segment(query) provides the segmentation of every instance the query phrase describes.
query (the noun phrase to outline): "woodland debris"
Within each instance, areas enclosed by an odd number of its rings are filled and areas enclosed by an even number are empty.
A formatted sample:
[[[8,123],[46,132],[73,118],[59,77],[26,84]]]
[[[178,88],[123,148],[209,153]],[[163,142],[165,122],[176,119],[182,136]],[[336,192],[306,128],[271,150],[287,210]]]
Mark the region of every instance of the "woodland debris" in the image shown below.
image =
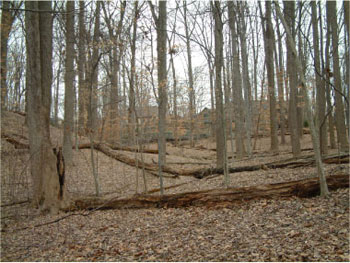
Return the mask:
[[[233,173],[271,169],[292,168],[305,167],[314,165],[315,163],[314,155],[301,156],[297,159],[293,158],[262,164],[248,166],[232,167],[229,168],[229,173]],[[148,171],[158,171],[159,168],[157,163],[144,163],[140,160],[128,157],[127,155],[117,152],[110,148],[107,144],[99,143],[93,143],[94,150],[97,150],[114,159],[134,167],[143,168]],[[211,167],[210,168],[188,169],[181,169],[168,166],[164,166],[162,170],[163,172],[176,176],[192,176],[199,179],[215,174],[223,174],[223,169]],[[342,154],[324,156],[322,159],[325,164],[340,164],[349,163],[349,153],[340,153]],[[1,136],[18,147],[29,147],[29,145],[21,142],[15,138],[2,133]],[[92,144],[88,143],[79,145],[79,149],[90,149],[91,145]]]
[[[211,207],[224,204],[228,205],[237,202],[243,202],[249,200],[260,198],[275,198],[296,196],[299,197],[311,197],[319,194],[319,178],[311,178],[295,181],[287,182],[250,187],[220,189],[216,189],[159,196],[160,195],[138,195],[131,198],[117,199],[108,199],[92,197],[93,198],[85,198],[75,199],[73,206],[68,210],[73,210],[110,209],[122,209],[157,208],[176,208],[194,206],[202,206]],[[349,187],[349,178],[348,174],[338,174],[327,177],[327,183],[330,190]]]

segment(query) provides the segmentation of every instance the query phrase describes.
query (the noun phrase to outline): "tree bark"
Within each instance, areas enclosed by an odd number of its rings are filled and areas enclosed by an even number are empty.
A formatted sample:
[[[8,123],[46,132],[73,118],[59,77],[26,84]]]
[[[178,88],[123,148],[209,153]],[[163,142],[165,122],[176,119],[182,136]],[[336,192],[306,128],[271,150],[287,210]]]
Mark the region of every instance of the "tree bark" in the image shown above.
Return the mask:
[[[161,194],[162,196],[164,194],[163,185],[163,177],[162,172],[163,168],[166,163],[166,140],[165,136],[166,128],[166,121],[167,99],[167,63],[166,58],[167,46],[166,41],[167,43],[167,1],[159,1],[159,12],[158,16],[156,15],[153,4],[150,1],[149,3],[154,21],[155,21],[157,34],[157,51],[158,57],[157,61],[158,69],[158,150],[159,154],[158,161],[160,182]]]
[[[56,158],[52,150],[50,138],[50,113],[51,93],[52,71],[52,26],[51,1],[42,2],[39,1],[35,2],[25,2],[26,8],[30,10],[37,9],[42,12],[36,12],[26,11],[28,25],[25,27],[28,29],[26,42],[29,67],[28,78],[29,82],[28,89],[28,117],[29,141],[31,160],[31,173],[33,180],[33,204],[38,207],[43,211],[47,210],[54,213],[65,206],[67,198],[64,183],[60,184],[60,179],[57,173],[56,162]]]
[[[246,2],[242,1],[239,4],[239,18],[238,29],[240,38],[241,48],[242,73],[243,77],[244,102],[245,121],[246,125],[246,139],[247,137],[246,144],[247,153],[250,157],[252,154],[252,145],[251,141],[252,129],[252,117],[251,100],[252,102],[251,95],[251,86],[249,77],[248,56],[247,52],[246,33],[247,35],[246,28],[245,14],[246,6]]]
[[[338,35],[337,15],[336,8],[336,2],[332,1],[327,1],[326,5],[327,9],[327,24],[330,24],[332,40],[333,69],[334,73],[334,78],[335,100],[335,120],[337,135],[338,142],[340,143],[340,151],[349,151],[349,146],[346,129],[345,123],[344,106],[343,104],[341,78],[339,63],[338,42],[339,42]]]
[[[289,118],[288,122],[291,135],[291,140],[293,156],[296,157],[301,154],[300,135],[298,131],[297,108],[297,82],[296,61],[296,54],[293,54],[292,49],[290,45],[291,40],[287,38],[291,37],[294,42],[293,36],[295,33],[294,25],[295,23],[295,14],[294,16],[295,8],[295,2],[291,1],[284,1],[284,15],[289,29],[292,33],[289,37],[288,34],[286,38],[287,54],[287,72],[289,79],[289,88],[290,92],[289,101]]]
[[[223,34],[222,11],[219,0],[212,3],[212,10],[214,19],[215,51],[215,90],[216,112],[216,152],[216,168],[224,168],[224,182],[227,188],[229,184],[229,179],[227,171],[227,162],[226,157],[227,153],[226,144],[226,138],[225,119],[223,102],[222,79],[223,57]]]
[[[79,131],[80,135],[86,134],[85,133],[87,114],[87,102],[88,98],[85,71],[86,73],[86,51],[85,44],[86,46],[85,17],[85,5],[84,1],[79,1],[79,15],[78,19],[79,29],[78,54],[78,60],[77,64],[78,70],[78,79],[79,77],[78,86],[79,108],[79,121],[78,119],[79,127]]]
[[[136,139],[135,138],[136,113],[135,102],[135,92],[136,88],[135,81],[136,73],[135,75],[136,67],[136,42],[137,26],[138,16],[139,18],[138,1],[134,2],[134,11],[133,26],[133,30],[131,42],[131,63],[129,89],[129,99],[128,120],[128,127],[129,133],[128,137],[132,140]]]
[[[274,37],[272,24],[271,19],[271,4],[270,0],[265,2],[266,6],[266,29],[263,28],[264,32],[265,63],[266,63],[268,82],[268,88],[270,107],[270,125],[271,147],[271,152],[277,152],[278,150],[277,124],[276,99],[275,96],[274,66],[273,58],[274,54],[273,50],[274,44]]]
[[[276,63],[276,71],[278,70],[277,76],[278,84],[278,99],[280,110],[280,123],[281,139],[281,143],[282,145],[286,143],[285,135],[286,133],[286,129],[285,110],[284,89],[284,71],[283,58],[282,37],[280,33],[279,26],[278,24],[277,27],[278,49],[278,60],[277,57],[277,48],[275,45],[276,55],[275,59]],[[276,19],[276,23],[277,21],[277,17]]]
[[[240,70],[239,65],[238,42],[235,21],[236,14],[234,4],[231,0],[228,3],[229,28],[230,27],[232,47],[232,92],[233,100],[235,107],[235,136],[237,157],[238,159],[242,158],[245,154],[244,139],[244,134],[243,136],[244,131],[243,127],[244,123],[243,117],[244,117],[241,105],[242,105],[243,101],[242,96],[242,82]]]
[[[231,207],[235,204],[240,204],[249,200],[265,198],[276,198],[296,196],[303,198],[316,196],[319,192],[318,178],[312,178],[295,181],[281,183],[239,188],[215,189],[200,191],[159,196],[155,195],[142,195],[128,199],[110,199],[84,198],[76,199],[71,210],[94,209],[108,209],[163,208],[175,208],[195,206],[204,207]],[[327,177],[327,182],[332,190],[349,187],[349,177],[345,174],[338,174]]]
[[[63,154],[66,164],[69,165],[72,163],[73,154],[72,147],[72,135],[74,128],[74,119],[73,121],[74,113],[74,55],[75,52],[74,47],[74,40],[75,36],[74,31],[74,17],[75,1],[68,1],[66,4],[66,12],[67,10],[66,19],[66,47],[65,70],[65,91],[64,114],[64,121]]]
[[[318,127],[320,136],[320,148],[322,154],[326,154],[328,149],[327,140],[327,135],[326,124],[324,121],[326,117],[325,112],[326,101],[325,98],[325,92],[324,85],[322,85],[320,61],[319,37],[318,30],[317,15],[317,11],[316,2],[312,0],[311,4],[312,12],[313,40],[314,50],[314,65],[316,81],[316,104],[317,113],[316,126]]]

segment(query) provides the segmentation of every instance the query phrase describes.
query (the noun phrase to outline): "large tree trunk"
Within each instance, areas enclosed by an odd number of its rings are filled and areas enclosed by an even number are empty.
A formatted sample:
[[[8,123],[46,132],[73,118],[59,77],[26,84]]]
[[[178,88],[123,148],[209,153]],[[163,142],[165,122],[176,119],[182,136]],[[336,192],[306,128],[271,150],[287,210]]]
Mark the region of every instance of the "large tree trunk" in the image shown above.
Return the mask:
[[[287,71],[289,79],[289,88],[290,92],[289,101],[289,113],[288,122],[291,136],[291,140],[293,156],[298,157],[301,152],[300,139],[300,135],[298,131],[297,108],[297,82],[296,61],[296,55],[291,50],[289,36],[286,37],[287,55]],[[287,24],[289,28],[292,33],[292,38],[294,36],[295,32],[294,26],[295,22],[295,2],[291,1],[284,1],[284,15],[286,19]]]
[[[325,49],[325,72],[323,72],[325,75],[326,81],[325,79],[326,98],[327,102],[328,122],[329,136],[331,150],[336,148],[335,136],[334,127],[334,121],[333,106],[331,96],[330,78],[331,74],[330,69],[330,40],[331,32],[330,25],[328,22],[327,24],[326,42]]]
[[[338,42],[339,41],[338,36],[337,13],[336,10],[336,1],[327,1],[327,24],[330,24],[332,40],[333,69],[334,73],[334,78],[335,100],[335,120],[337,135],[338,142],[340,143],[340,151],[349,151],[349,147],[345,123],[344,106],[343,104],[341,78],[339,63]]]
[[[246,123],[246,143],[247,153],[250,157],[252,154],[252,145],[251,141],[252,129],[252,124],[251,93],[251,86],[249,76],[248,56],[247,51],[246,34],[247,36],[246,27],[245,14],[246,6],[246,2],[241,1],[239,5],[239,18],[238,29],[240,38],[241,48],[242,71],[243,79],[244,101],[245,125]]]
[[[79,30],[78,53],[78,60],[77,64],[78,70],[78,79],[79,77],[78,86],[79,108],[79,115],[78,119],[79,127],[79,132],[81,136],[85,133],[87,114],[87,102],[88,98],[85,71],[86,73],[86,51],[85,44],[86,46],[85,17],[85,4],[83,1],[79,1]]]
[[[159,154],[158,161],[160,184],[161,194],[164,195],[163,184],[163,176],[162,171],[163,167],[166,163],[166,140],[165,136],[166,128],[166,121],[167,99],[167,63],[166,59],[167,49],[167,7],[167,1],[159,1],[159,12],[158,17],[155,11],[153,4],[150,1],[149,3],[154,21],[155,21],[157,33],[157,51],[158,57],[157,61],[158,69],[158,150]]]
[[[275,95],[274,66],[273,58],[274,54],[273,50],[274,44],[274,37],[272,24],[271,19],[271,2],[266,0],[266,31],[263,27],[264,32],[264,36],[265,60],[267,70],[268,84],[268,88],[270,107],[270,125],[271,147],[271,151],[276,152],[278,151],[277,122],[276,101]]]
[[[100,34],[100,8],[101,2],[97,0],[96,5],[94,31],[93,42],[93,46],[91,62],[89,66],[89,77],[88,75],[89,83],[89,92],[88,115],[88,120],[89,136],[91,147],[91,152],[90,156],[91,160],[92,170],[95,186],[96,196],[99,196],[100,190],[100,186],[99,181],[98,174],[95,162],[93,142],[96,136],[98,123],[97,122],[97,101],[98,75],[99,53],[98,43]]]
[[[242,158],[245,154],[244,139],[244,117],[241,105],[242,105],[243,101],[242,96],[242,82],[239,64],[238,41],[235,23],[236,14],[234,4],[231,0],[228,4],[228,8],[229,24],[231,36],[232,44],[232,92],[233,100],[235,107],[235,136],[237,157],[238,159]]]
[[[30,82],[28,86],[28,117],[29,139],[31,162],[31,173],[33,180],[33,204],[43,210],[47,210],[54,212],[65,205],[66,196],[64,180],[59,180],[56,165],[56,158],[52,150],[50,139],[50,129],[49,129],[51,94],[52,70],[52,25],[51,2],[28,2],[26,3],[26,9],[33,10],[37,9],[41,12],[36,12],[26,11],[28,25],[27,40],[27,53],[29,66],[28,79]]]
[[[324,85],[322,85],[320,61],[319,37],[318,30],[317,15],[317,11],[316,2],[312,0],[311,4],[312,10],[312,18],[313,34],[314,56],[315,73],[316,81],[316,87],[317,91],[316,96],[317,114],[317,118],[316,125],[318,127],[320,135],[320,146],[322,154],[326,154],[328,149],[327,140],[327,135],[326,124],[324,121],[326,117],[325,112],[326,101],[325,98],[325,92]]]
[[[215,21],[214,25],[215,47],[215,90],[216,112],[216,167],[224,169],[224,183],[227,188],[229,185],[229,178],[227,170],[227,159],[226,138],[225,119],[223,102],[222,79],[223,57],[223,34],[222,11],[219,0],[212,3],[212,8],[214,20]]]
[[[74,127],[74,122],[73,118],[74,110],[74,55],[75,52],[74,47],[74,10],[75,8],[74,1],[69,1],[65,4],[67,5],[66,9],[67,13],[66,18],[66,47],[65,70],[65,90],[64,113],[64,127],[63,150],[63,154],[66,164],[70,165],[72,161],[73,156],[72,145],[72,135]]]

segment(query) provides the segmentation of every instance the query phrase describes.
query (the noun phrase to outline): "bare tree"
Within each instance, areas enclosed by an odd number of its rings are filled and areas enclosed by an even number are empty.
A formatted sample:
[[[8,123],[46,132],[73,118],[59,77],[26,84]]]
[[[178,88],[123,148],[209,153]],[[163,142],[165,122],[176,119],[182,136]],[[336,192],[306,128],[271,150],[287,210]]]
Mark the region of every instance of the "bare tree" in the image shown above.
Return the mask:
[[[74,10],[75,6],[74,1],[68,1],[66,4],[66,12],[67,10],[66,19],[66,47],[65,70],[65,90],[64,113],[64,128],[63,149],[63,153],[65,160],[66,164],[70,165],[72,161],[72,145],[73,147],[72,138],[72,134],[74,127],[74,119],[73,121],[74,113],[74,55]]]
[[[302,64],[299,57],[297,57],[296,45],[291,36],[291,32],[278,5],[277,1],[275,1],[275,5],[277,14],[283,25],[288,36],[289,43],[293,53],[297,58],[296,62],[297,70],[300,76],[301,83],[301,87],[303,92],[305,104],[305,108],[307,113],[307,117],[310,124],[312,141],[314,150],[317,169],[318,174],[320,182],[320,192],[321,196],[327,196],[329,193],[327,184],[323,165],[321,157],[319,142],[318,130],[314,123],[313,116],[311,111],[311,107],[308,94],[307,93],[306,83],[304,75],[303,70]]]
[[[167,30],[166,32],[167,24],[167,12],[166,1],[159,1],[159,15],[156,14],[155,9],[152,3],[148,2],[150,6],[153,18],[156,25],[157,35],[157,49],[158,59],[157,63],[158,67],[158,129],[158,159],[159,171],[161,194],[163,195],[164,192],[163,187],[163,180],[162,169],[166,162],[166,140],[165,136],[166,126],[167,95],[167,64],[166,60],[167,44]]]
[[[64,178],[59,178],[56,165],[56,158],[53,152],[50,137],[50,113],[51,93],[52,71],[52,24],[51,1],[38,1],[34,2],[28,1],[25,4],[27,10],[39,10],[39,12],[26,11],[27,35],[26,43],[27,47],[28,65],[28,78],[29,82],[28,99],[28,118],[29,140],[31,159],[31,173],[33,180],[33,204],[44,211],[56,212],[64,205],[67,200],[64,183]]]
[[[321,153],[326,154],[327,152],[327,134],[326,125],[324,121],[326,117],[325,112],[326,101],[325,96],[325,91],[324,86],[322,82],[321,75],[320,57],[319,40],[318,28],[317,17],[317,11],[316,2],[312,0],[311,4],[312,10],[312,18],[313,34],[314,56],[314,64],[317,90],[316,97],[317,113],[316,124],[319,128],[320,140],[320,145]]]
[[[289,115],[288,119],[291,136],[292,151],[294,157],[301,155],[300,136],[298,131],[297,108],[297,72],[295,71],[296,65],[296,55],[292,51],[291,42],[294,41],[295,28],[294,23],[295,25],[295,2],[291,1],[284,1],[284,15],[289,29],[292,33],[286,36],[287,60],[287,72],[289,79],[289,89],[290,93],[289,98]],[[291,37],[293,39],[288,39]]]
[[[277,27],[276,25],[277,33],[277,45],[275,45],[275,60],[277,76],[278,86],[278,100],[280,111],[280,120],[281,140],[281,144],[285,144],[286,143],[285,136],[286,129],[285,110],[284,89],[284,71],[283,58],[282,37],[280,31],[277,17],[276,16]],[[277,50],[277,46],[278,48],[278,53]]]
[[[93,174],[95,186],[96,196],[99,196],[100,192],[100,186],[96,166],[94,154],[94,149],[93,145],[94,139],[96,135],[97,129],[97,99],[98,93],[97,89],[98,83],[98,66],[100,57],[99,52],[98,43],[100,35],[100,9],[101,1],[97,1],[96,4],[94,29],[92,55],[89,61],[87,69],[88,74],[87,79],[87,83],[89,86],[89,91],[88,114],[88,133],[90,141],[91,149],[90,153]]]
[[[271,19],[271,2],[266,0],[265,4],[266,12],[265,16],[266,22],[266,27],[263,28],[264,34],[265,61],[267,70],[268,84],[268,88],[270,107],[270,125],[271,147],[271,151],[275,152],[278,151],[277,123],[277,118],[276,103],[275,92],[274,69],[274,64],[273,60],[274,52],[273,53],[274,45],[274,37],[272,24]]]
[[[79,10],[78,23],[79,27],[78,56],[77,66],[78,68],[78,76],[79,80],[78,85],[79,109],[79,122],[78,120],[79,126],[80,134],[84,134],[84,131],[86,127],[87,107],[87,86],[85,73],[86,71],[86,39],[85,16],[85,1],[79,1]]]
[[[236,146],[237,158],[241,158],[245,155],[244,138],[244,115],[241,106],[243,102],[242,93],[242,82],[239,64],[238,41],[237,29],[236,28],[235,18],[237,15],[235,11],[234,3],[230,1],[228,4],[228,9],[229,25],[231,34],[232,56],[232,92],[233,100],[235,107],[235,136]]]
[[[247,9],[245,1],[239,2],[239,16],[238,28],[241,46],[241,52],[242,70],[243,80],[244,102],[244,109],[246,125],[246,147],[248,155],[251,156],[252,152],[252,145],[251,140],[252,128],[253,124],[252,124],[251,91],[251,87],[249,75],[248,59],[247,46],[246,40],[247,28],[245,18],[245,13]]]
[[[223,56],[223,32],[222,11],[219,0],[212,3],[212,10],[215,23],[214,24],[215,46],[215,90],[216,112],[216,164],[217,168],[224,168],[224,182],[227,188],[230,182],[229,181],[227,169],[226,150],[225,123],[224,110],[223,101],[222,80]]]
[[[129,101],[128,116],[129,138],[134,139],[135,137],[136,114],[135,101],[135,86],[136,56],[136,44],[137,24],[139,16],[139,14],[138,1],[134,1],[134,10],[133,27],[133,31],[131,39],[131,66],[129,84]]]
[[[337,135],[338,142],[340,143],[340,151],[349,151],[349,147],[345,123],[344,107],[343,103],[341,79],[340,69],[339,65],[339,61],[338,42],[339,44],[338,33],[337,17],[336,8],[336,2],[331,1],[327,1],[326,8],[327,6],[327,24],[329,23],[330,25],[332,40],[333,69],[334,73],[334,78],[335,100],[335,120]]]

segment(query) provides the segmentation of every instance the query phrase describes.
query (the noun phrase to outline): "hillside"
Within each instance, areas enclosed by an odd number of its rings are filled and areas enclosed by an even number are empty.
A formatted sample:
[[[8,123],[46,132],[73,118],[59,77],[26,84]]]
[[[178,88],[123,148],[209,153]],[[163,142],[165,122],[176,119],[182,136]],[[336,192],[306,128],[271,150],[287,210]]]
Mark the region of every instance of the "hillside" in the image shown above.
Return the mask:
[[[28,132],[22,115],[11,112],[3,112],[1,122],[1,198],[2,260],[42,260],[49,261],[78,260],[89,261],[93,260],[114,261],[138,260],[177,261],[227,260],[232,261],[268,260],[281,261],[287,260],[300,261],[345,261],[349,259],[349,201],[348,189],[341,189],[331,192],[330,198],[324,199],[319,197],[307,198],[288,197],[277,199],[259,199],[227,205],[222,207],[167,209],[150,209],[73,212],[52,216],[39,215],[27,202],[31,195],[31,180],[29,170],[29,155],[27,149],[18,149],[3,137],[8,135],[27,145]],[[143,193],[145,188],[142,170],[116,160],[96,150],[98,162],[98,173],[101,186],[101,195],[106,199],[119,198],[129,199]],[[263,169],[230,173],[230,187],[249,187],[307,179],[315,176],[315,167],[308,165],[303,167],[287,167],[279,169]],[[198,141],[194,150],[188,146],[174,147],[171,143],[167,144],[167,166],[179,170],[188,170],[215,167],[215,145],[210,139]],[[71,196],[94,196],[95,192],[90,159],[90,149],[82,149],[74,152],[73,166],[66,170],[66,185]],[[223,176],[214,174],[201,179],[190,176],[178,176],[168,173],[164,179],[166,195],[222,188]],[[279,155],[269,153],[269,138],[259,138],[253,157],[240,160],[229,158],[230,167],[245,167],[290,159],[292,155],[290,145],[281,146]],[[159,195],[159,180],[155,173],[145,170],[145,180],[149,194]],[[325,164],[326,175],[349,174],[349,164]],[[55,127],[51,127],[52,145],[61,145],[63,138],[63,131]],[[304,135],[302,141],[303,155],[307,156],[312,154],[309,135]],[[112,152],[133,159],[141,159],[140,154],[128,151],[114,150]],[[143,153],[145,164],[157,164],[157,154]],[[145,149],[157,149],[157,144],[148,144]],[[87,143],[87,138],[81,137],[80,144]],[[331,150],[329,154],[337,154],[337,150]]]

